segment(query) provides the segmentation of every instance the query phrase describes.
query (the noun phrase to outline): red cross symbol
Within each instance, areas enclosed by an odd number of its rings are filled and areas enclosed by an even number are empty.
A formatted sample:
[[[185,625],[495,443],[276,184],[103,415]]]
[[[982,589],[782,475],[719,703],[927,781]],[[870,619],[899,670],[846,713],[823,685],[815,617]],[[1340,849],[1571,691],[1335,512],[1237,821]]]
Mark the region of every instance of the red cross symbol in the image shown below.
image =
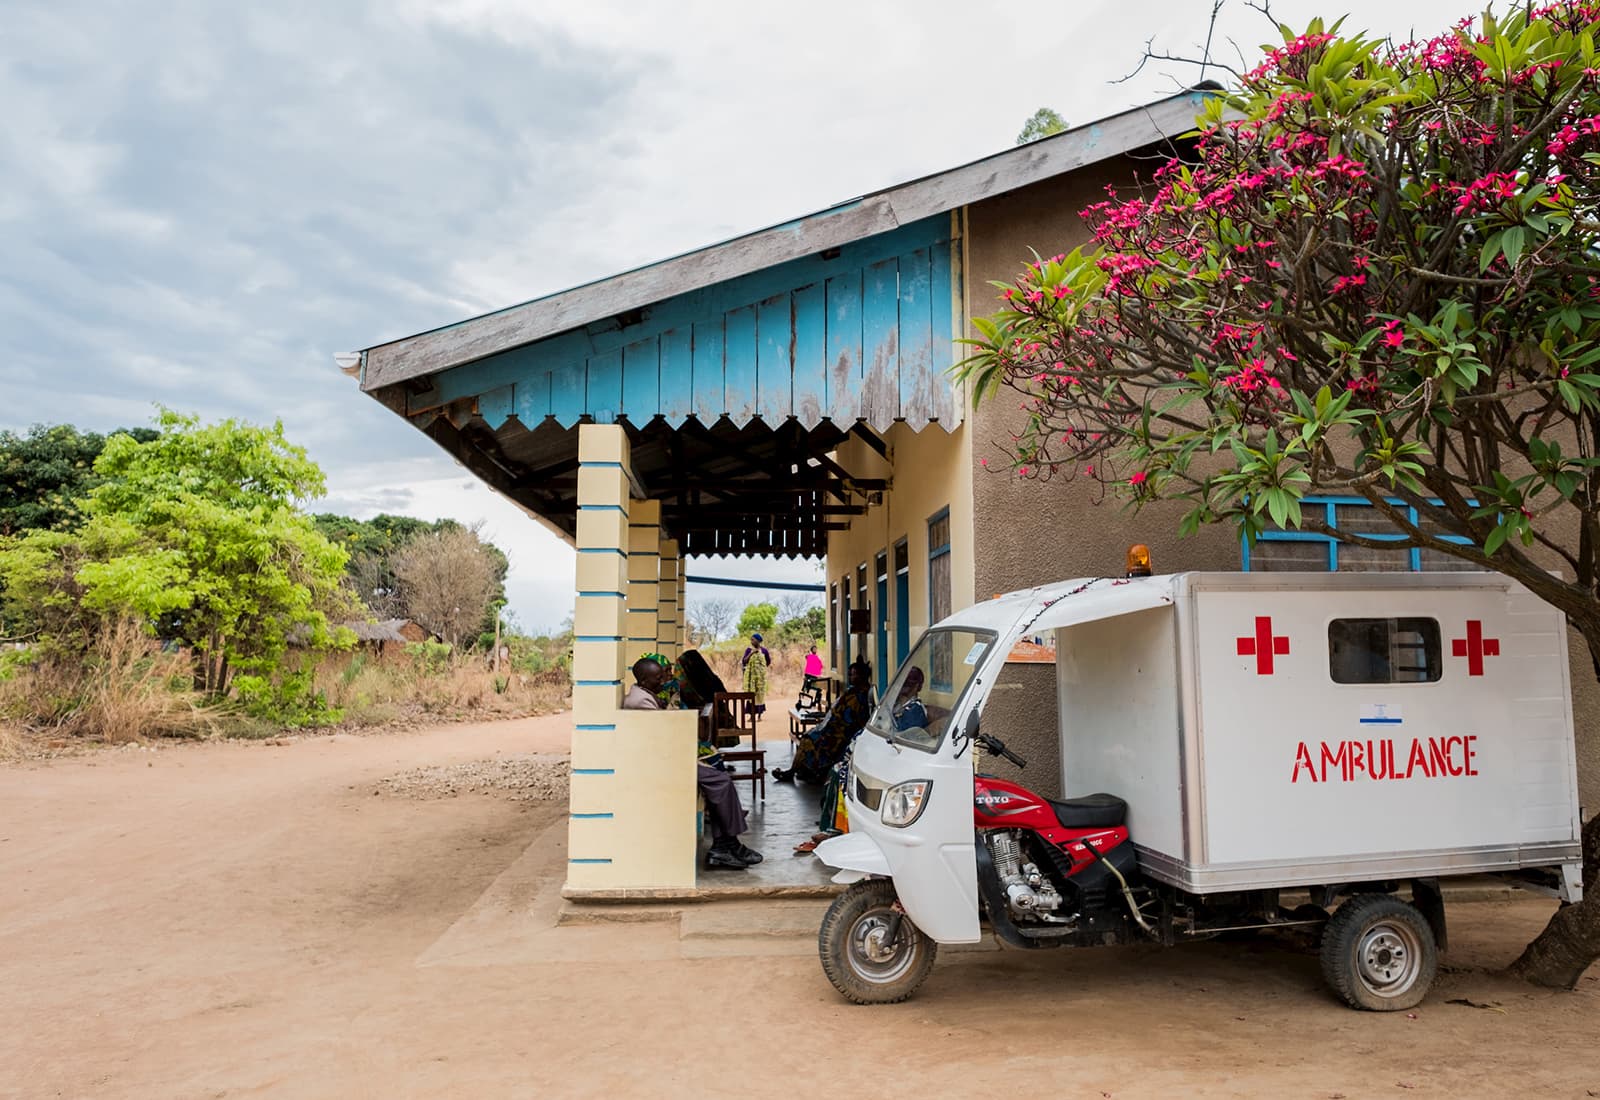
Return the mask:
[[[1253,636],[1237,637],[1237,653],[1242,656],[1256,656],[1257,675],[1272,675],[1274,671],[1274,655],[1287,655],[1290,651],[1288,636],[1273,636],[1271,618],[1267,616],[1256,616],[1255,621],[1255,632]]]
[[[1467,657],[1469,667],[1469,676],[1484,676],[1484,656],[1500,656],[1499,640],[1483,637],[1482,624],[1480,620],[1468,620],[1466,626],[1466,639],[1452,639],[1452,652],[1455,657]]]

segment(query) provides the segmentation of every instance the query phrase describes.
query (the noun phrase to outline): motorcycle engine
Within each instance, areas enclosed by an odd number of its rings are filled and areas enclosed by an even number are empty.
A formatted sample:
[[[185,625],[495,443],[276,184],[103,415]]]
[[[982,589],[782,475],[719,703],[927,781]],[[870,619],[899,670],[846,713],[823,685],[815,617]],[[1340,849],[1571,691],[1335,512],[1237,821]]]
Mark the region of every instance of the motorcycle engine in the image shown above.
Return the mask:
[[[1027,861],[1015,830],[986,830],[985,836],[1011,915],[1015,918],[1055,922],[1066,919],[1055,915],[1063,903],[1063,897],[1033,862]]]

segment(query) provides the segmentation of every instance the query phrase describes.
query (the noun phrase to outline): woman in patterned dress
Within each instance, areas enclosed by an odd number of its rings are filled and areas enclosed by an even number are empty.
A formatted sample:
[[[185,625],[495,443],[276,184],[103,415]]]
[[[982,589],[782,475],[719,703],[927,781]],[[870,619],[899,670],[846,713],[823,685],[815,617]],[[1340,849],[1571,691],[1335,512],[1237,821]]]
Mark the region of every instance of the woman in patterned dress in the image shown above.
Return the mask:
[[[767,685],[767,674],[771,664],[770,652],[762,645],[763,638],[760,633],[752,633],[750,645],[743,654],[742,661],[744,691],[753,693],[755,697],[753,710],[759,721],[766,709],[765,701]]]

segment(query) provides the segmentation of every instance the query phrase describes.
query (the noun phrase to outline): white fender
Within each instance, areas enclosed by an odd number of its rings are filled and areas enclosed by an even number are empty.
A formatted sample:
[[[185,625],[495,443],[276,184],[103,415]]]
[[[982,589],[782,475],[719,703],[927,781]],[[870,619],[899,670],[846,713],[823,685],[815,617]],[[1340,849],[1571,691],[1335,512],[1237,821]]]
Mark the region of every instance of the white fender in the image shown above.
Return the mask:
[[[861,833],[846,833],[829,839],[816,846],[815,853],[826,865],[839,869],[839,873],[832,878],[835,883],[851,883],[868,876],[892,877],[890,866],[881,848],[871,837]]]

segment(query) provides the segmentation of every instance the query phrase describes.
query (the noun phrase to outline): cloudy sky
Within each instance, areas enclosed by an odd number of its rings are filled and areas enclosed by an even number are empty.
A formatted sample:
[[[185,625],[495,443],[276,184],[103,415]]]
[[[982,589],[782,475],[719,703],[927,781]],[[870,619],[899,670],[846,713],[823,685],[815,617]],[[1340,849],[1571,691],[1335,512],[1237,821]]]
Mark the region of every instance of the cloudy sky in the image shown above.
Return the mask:
[[[1044,104],[1079,123],[1167,94],[1195,72],[1164,63],[1121,85],[1152,34],[1160,52],[1196,55],[1211,5],[1201,0],[1103,0],[1040,6],[941,0],[763,3],[500,0],[290,0],[270,5],[6,0],[0,63],[0,428],[64,421],[99,430],[147,421],[157,403],[210,417],[279,418],[329,473],[327,510],[480,520],[512,559],[511,608],[526,627],[555,626],[571,609],[572,554],[335,371],[330,357],[639,265],[1009,147],[1023,119]],[[1351,13],[1348,25],[1401,36],[1440,29],[1477,6],[1464,0],[1347,1],[1335,9],[1279,0],[1273,15],[1296,27],[1317,13]],[[1239,0],[1228,0],[1213,54],[1233,60],[1229,37],[1251,54],[1272,28]],[[815,566],[702,561],[700,572],[818,580]]]

